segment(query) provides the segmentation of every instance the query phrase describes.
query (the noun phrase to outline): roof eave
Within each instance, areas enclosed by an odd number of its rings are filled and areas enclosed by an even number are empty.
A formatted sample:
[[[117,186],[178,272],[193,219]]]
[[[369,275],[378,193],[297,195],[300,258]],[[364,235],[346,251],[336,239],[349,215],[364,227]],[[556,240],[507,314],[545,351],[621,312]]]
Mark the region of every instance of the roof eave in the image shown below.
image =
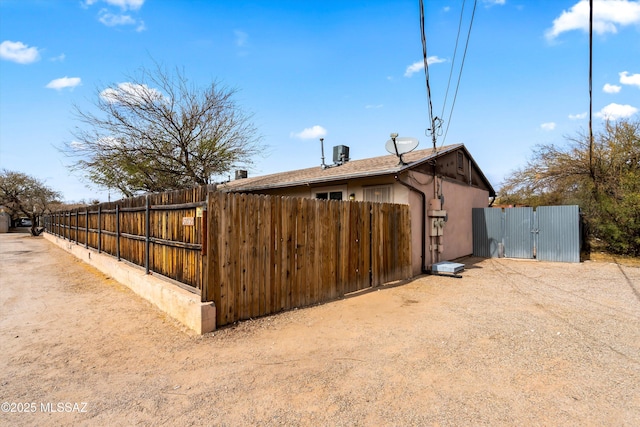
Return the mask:
[[[496,194],[491,184],[477,164],[463,143],[449,145],[447,148],[439,151],[433,152],[429,155],[413,162],[403,164],[401,163],[394,167],[382,170],[359,172],[349,173],[341,175],[329,176],[324,176],[281,183],[277,184],[255,185],[250,185],[234,187],[223,184],[218,187],[222,190],[228,192],[261,191],[282,188],[304,187],[318,184],[333,183],[344,180],[378,177],[406,172],[456,150],[462,148],[472,162],[476,170],[488,188],[490,197],[494,197]]]
[[[278,184],[276,185],[272,184],[266,185],[227,187],[224,184],[219,186],[220,189],[230,192],[255,191],[266,190],[278,188],[287,188],[304,186],[308,186],[321,183],[327,183],[352,179],[367,178],[371,177],[382,176],[400,173],[403,169],[399,167],[391,168],[392,169],[356,173],[332,176],[328,177],[320,177]]]

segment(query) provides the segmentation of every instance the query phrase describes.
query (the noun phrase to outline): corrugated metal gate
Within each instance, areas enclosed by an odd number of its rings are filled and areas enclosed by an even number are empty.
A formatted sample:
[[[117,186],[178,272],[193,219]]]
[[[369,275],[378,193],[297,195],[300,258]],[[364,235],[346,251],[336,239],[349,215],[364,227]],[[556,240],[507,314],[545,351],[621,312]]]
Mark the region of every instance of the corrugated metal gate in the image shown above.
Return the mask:
[[[480,257],[503,257],[533,259],[548,261],[569,262],[580,262],[581,233],[579,208],[576,204],[567,206],[540,206],[534,211],[531,207],[501,209],[493,208],[474,208],[472,212],[473,232],[473,255]]]

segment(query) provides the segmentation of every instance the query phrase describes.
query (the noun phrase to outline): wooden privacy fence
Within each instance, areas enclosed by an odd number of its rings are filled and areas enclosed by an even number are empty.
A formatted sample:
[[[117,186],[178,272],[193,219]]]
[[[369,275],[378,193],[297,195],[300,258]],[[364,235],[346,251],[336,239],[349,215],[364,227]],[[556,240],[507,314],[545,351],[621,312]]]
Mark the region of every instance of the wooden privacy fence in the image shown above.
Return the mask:
[[[218,192],[209,194],[208,211],[207,276],[202,298],[216,302],[217,325],[223,325],[296,307],[300,307],[337,298],[348,293],[411,276],[411,260],[409,207],[405,205],[382,204],[222,193]]]
[[[208,192],[215,187],[204,186],[192,189],[153,194],[64,211],[58,211],[44,217],[44,224],[48,232],[75,243],[113,256],[120,260],[126,260],[145,268],[146,272],[156,272],[189,286],[185,288],[197,293],[202,289],[203,269],[202,241],[203,231],[202,218]]]
[[[205,187],[144,196],[48,214],[43,220],[48,233],[144,267],[147,273],[155,272],[183,283],[185,288],[200,294],[203,302],[214,301],[219,326],[242,320],[335,299],[348,293],[411,277],[411,238],[409,206],[401,205],[224,193]]]

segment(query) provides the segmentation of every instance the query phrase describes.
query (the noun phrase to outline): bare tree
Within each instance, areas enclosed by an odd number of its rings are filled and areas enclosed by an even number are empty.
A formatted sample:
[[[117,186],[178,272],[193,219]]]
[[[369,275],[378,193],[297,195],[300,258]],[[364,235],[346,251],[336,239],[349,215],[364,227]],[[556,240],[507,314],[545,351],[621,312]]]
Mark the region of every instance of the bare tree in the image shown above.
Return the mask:
[[[75,140],[65,145],[62,150],[75,159],[71,169],[85,173],[88,179],[101,187],[117,189],[127,197],[143,192],[156,192],[209,184],[215,176],[222,175],[235,167],[252,165],[252,157],[261,152],[260,137],[250,120],[251,116],[243,112],[233,99],[236,91],[214,82],[204,88],[198,88],[190,84],[184,74],[178,70],[172,74],[157,64],[154,70],[141,69],[139,76],[127,77],[128,81],[97,90],[95,104],[98,114],[74,106],[75,115],[80,123],[73,133]]]
[[[639,256],[640,252],[640,119],[624,119],[616,122],[607,120],[603,130],[594,135],[592,157],[590,162],[590,135],[582,134],[568,139],[568,144],[559,146],[553,144],[538,146],[526,166],[511,173],[505,180],[500,191],[500,204],[517,204],[533,206],[561,204],[577,204],[581,207],[593,236],[602,240],[612,252]]]
[[[31,233],[35,235],[39,234],[37,230],[37,218],[43,214],[51,212],[52,208],[60,203],[59,201],[61,194],[45,185],[42,181],[23,173],[3,169],[0,173],[0,204],[9,210],[12,219],[16,219],[20,217],[27,217],[31,222]]]

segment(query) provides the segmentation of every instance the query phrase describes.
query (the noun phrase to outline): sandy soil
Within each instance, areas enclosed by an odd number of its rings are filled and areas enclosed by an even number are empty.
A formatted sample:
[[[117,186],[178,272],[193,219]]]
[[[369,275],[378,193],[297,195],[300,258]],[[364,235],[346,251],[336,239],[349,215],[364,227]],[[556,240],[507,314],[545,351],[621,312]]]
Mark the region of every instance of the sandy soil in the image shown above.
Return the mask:
[[[640,426],[640,268],[601,262],[570,264],[507,260],[466,259],[467,268],[462,279],[429,276],[396,286],[389,286],[330,303],[242,323],[204,336],[195,336],[124,287],[44,240],[23,234],[0,234],[0,403],[0,425],[338,425],[422,425],[445,426],[476,425],[573,425]]]

